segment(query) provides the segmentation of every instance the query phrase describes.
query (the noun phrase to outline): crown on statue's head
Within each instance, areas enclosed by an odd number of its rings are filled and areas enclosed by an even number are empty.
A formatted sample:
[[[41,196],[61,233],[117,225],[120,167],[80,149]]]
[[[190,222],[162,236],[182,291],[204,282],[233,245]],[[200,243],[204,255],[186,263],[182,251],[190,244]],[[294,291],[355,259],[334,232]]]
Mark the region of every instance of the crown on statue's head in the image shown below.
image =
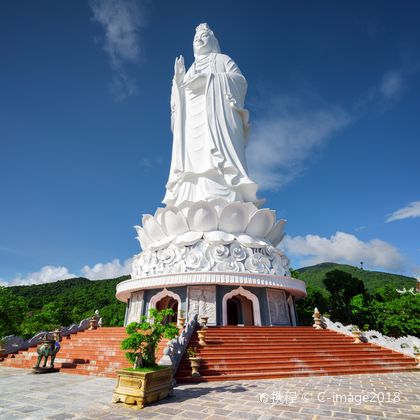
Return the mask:
[[[212,34],[213,36],[213,31],[212,31],[207,23],[200,23],[196,28],[196,33],[201,32],[208,32]]]

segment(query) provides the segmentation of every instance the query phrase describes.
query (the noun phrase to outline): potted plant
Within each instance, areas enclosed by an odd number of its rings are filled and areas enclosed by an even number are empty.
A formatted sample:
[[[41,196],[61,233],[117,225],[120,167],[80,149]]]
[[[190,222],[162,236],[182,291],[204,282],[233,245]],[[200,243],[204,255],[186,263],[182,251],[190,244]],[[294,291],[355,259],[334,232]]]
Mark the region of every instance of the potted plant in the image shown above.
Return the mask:
[[[187,348],[187,352],[191,365],[192,372],[191,375],[193,377],[200,377],[201,375],[198,370],[200,367],[201,362],[201,358],[199,357],[198,356],[198,352],[197,347],[191,347],[191,346]]]
[[[134,322],[129,324],[126,328],[128,337],[123,340],[121,344],[121,348],[128,351],[125,353],[128,360],[134,364],[132,368],[117,370],[118,380],[113,396],[113,403],[121,402],[131,405],[137,405],[137,408],[142,408],[146,405],[164,398],[168,396],[172,388],[172,382],[173,370],[171,366],[161,366],[157,365],[155,357],[156,350],[159,342],[162,338],[172,339],[177,336],[179,331],[177,327],[170,323],[164,323],[166,317],[175,315],[172,309],[166,309],[159,311],[156,309],[149,309],[149,321],[146,316],[141,317],[140,322]]]
[[[180,327],[183,328],[185,324],[186,319],[185,316],[185,311],[183,310],[179,310],[179,314],[178,321]]]

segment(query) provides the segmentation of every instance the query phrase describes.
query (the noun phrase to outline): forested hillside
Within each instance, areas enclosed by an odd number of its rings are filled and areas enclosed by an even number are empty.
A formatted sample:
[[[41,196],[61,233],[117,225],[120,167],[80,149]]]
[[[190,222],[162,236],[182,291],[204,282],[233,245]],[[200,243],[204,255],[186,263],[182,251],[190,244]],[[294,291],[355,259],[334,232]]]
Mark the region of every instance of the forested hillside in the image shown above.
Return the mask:
[[[38,285],[24,286],[17,286],[6,288],[0,288],[0,337],[7,335],[14,334],[30,337],[42,330],[50,330],[58,326],[68,326],[92,315],[97,308],[105,326],[123,326],[126,305],[115,298],[116,285],[120,282],[129,278],[129,275],[114,279],[91,281],[85,278],[77,278]]]
[[[379,331],[384,334],[396,337],[406,335],[413,335],[420,336],[420,294],[408,292],[404,294],[397,293],[397,289],[411,289],[416,287],[416,279],[388,273],[363,270],[351,266],[331,263],[323,263],[315,266],[303,268],[293,272],[294,277],[304,280],[307,285],[307,297],[296,304],[301,324],[312,325],[312,316],[314,308],[318,307],[321,313],[328,314],[333,322],[338,321],[344,324],[354,324],[363,329],[370,329]]]
[[[327,272],[334,270],[338,270],[346,272],[363,281],[367,290],[371,293],[376,289],[388,285],[391,287],[401,289],[405,287],[408,289],[416,286],[416,280],[413,278],[395,274],[375,271],[369,271],[348,265],[327,262],[302,268],[297,270],[298,278],[305,281],[308,286],[325,289],[323,281]]]

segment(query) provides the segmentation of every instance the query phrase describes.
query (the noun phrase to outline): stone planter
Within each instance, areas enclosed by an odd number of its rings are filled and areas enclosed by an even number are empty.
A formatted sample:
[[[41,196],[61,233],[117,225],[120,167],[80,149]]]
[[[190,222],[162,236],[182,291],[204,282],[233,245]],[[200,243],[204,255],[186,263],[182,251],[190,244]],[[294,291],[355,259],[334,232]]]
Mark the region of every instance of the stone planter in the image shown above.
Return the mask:
[[[360,330],[358,329],[354,330],[352,330],[352,335],[354,339],[354,343],[356,343],[357,344],[362,342],[361,339],[361,334],[362,334]]]
[[[414,358],[415,358],[417,363],[417,367],[420,368],[420,351],[415,351],[414,354]]]
[[[189,358],[191,365],[192,372],[191,375],[193,377],[200,377],[201,375],[199,372],[199,370],[201,362],[201,358],[199,357],[191,357]]]
[[[202,329],[207,329],[208,317],[204,316],[203,315],[200,319],[200,322],[202,326]]]
[[[197,343],[201,346],[205,346],[208,344],[205,341],[206,330],[204,329],[200,330],[197,331],[197,332],[199,340],[199,343]]]
[[[154,371],[150,372],[123,370],[117,370],[118,380],[116,388],[114,390],[112,403],[116,403],[121,402],[128,405],[136,405],[140,409],[149,404],[165,398],[169,395],[172,389],[173,371],[172,366]]]

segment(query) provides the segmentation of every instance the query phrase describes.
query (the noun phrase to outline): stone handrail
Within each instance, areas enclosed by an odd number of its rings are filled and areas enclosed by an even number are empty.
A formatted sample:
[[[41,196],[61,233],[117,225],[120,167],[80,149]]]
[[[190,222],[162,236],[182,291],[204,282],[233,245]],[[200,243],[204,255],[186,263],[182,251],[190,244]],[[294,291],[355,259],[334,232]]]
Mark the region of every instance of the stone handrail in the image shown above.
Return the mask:
[[[25,339],[22,337],[13,335],[7,336],[2,339],[4,348],[3,353],[5,355],[9,354],[16,353],[21,350],[24,350],[38,345],[48,331],[41,331],[29,339]],[[89,328],[91,321],[93,317],[90,317],[83,320],[78,324],[73,324],[68,327],[60,327],[60,333],[62,337],[71,335],[77,332],[83,331]],[[97,320],[99,325],[101,324],[101,320],[99,318],[99,313],[96,311],[94,316]]]
[[[361,338],[362,341],[379,345],[404,354],[411,357],[415,357],[416,349],[420,349],[420,338],[412,336],[407,336],[396,338],[387,336],[375,330],[370,330],[362,333]],[[332,322],[329,318],[322,316],[321,320],[323,328],[333,330],[346,335],[352,336],[352,330],[358,327],[352,324],[348,325],[344,325],[339,322]]]
[[[164,350],[164,356],[160,359],[159,364],[160,365],[172,366],[175,373],[177,370],[191,338],[194,332],[198,325],[198,314],[196,314],[193,319],[188,322],[183,329],[178,337],[170,340]]]

